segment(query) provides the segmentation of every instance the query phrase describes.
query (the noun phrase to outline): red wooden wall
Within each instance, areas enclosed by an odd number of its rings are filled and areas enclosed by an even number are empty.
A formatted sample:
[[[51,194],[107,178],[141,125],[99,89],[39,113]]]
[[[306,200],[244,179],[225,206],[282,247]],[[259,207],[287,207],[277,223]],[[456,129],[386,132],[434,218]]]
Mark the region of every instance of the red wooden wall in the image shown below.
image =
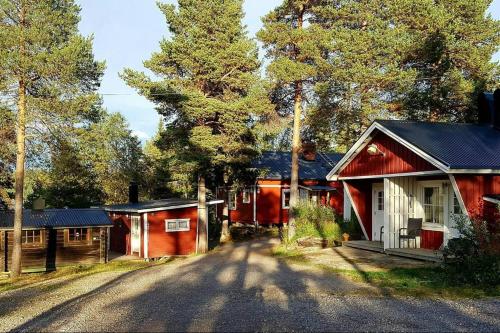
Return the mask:
[[[357,210],[360,219],[367,234],[369,240],[372,240],[372,182],[369,180],[352,180],[346,182],[347,186],[347,189],[349,192],[356,210]]]
[[[444,233],[440,231],[422,230],[420,247],[423,248],[427,249],[438,250],[441,246],[443,244],[444,238]]]
[[[148,213],[149,235],[148,244],[149,242],[148,255],[151,258],[156,258],[171,255],[185,255],[193,253],[196,251],[196,239],[198,212],[197,207],[191,207],[189,208],[177,209]],[[172,232],[166,232],[165,225],[165,219],[181,219],[190,218],[190,231]]]
[[[483,196],[489,194],[500,194],[500,175],[477,175],[462,174],[458,175],[455,175],[455,179],[466,208],[471,216],[483,216],[485,212],[484,209],[484,205]]]
[[[404,173],[427,171],[438,170],[434,166],[414,153],[410,150],[379,131],[369,143],[374,144],[386,155],[368,155],[366,146],[340,173],[339,177],[349,177]]]

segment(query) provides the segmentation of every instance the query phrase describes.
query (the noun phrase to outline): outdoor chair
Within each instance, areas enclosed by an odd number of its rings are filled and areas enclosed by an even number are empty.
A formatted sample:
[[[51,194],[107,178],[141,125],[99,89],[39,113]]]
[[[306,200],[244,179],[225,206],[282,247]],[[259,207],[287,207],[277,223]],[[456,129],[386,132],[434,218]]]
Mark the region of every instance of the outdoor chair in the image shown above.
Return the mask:
[[[408,248],[410,244],[409,240],[413,239],[414,241],[414,248],[416,248],[416,238],[420,236],[421,235],[422,227],[422,223],[423,219],[421,218],[409,218],[408,220],[408,224],[407,228],[400,228],[399,231],[399,246],[401,249],[401,241],[406,239],[407,241],[408,239]],[[403,235],[402,231],[405,230],[404,234]]]

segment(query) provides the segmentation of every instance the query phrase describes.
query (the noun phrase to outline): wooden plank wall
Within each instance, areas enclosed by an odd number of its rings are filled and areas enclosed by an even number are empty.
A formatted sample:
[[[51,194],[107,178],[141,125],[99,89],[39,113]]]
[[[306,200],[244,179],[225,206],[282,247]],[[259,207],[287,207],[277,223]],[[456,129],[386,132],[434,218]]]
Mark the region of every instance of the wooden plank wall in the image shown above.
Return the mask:
[[[61,265],[103,263],[107,262],[107,228],[92,228],[91,234],[91,238],[88,242],[69,244],[65,244],[64,237],[64,229],[50,229],[42,231],[43,241],[40,245],[23,245],[22,262],[22,267],[24,270],[31,269],[39,269],[52,270]],[[12,261],[11,255],[13,244],[13,231],[1,231],[1,248],[0,263],[2,271],[7,271],[11,265]]]

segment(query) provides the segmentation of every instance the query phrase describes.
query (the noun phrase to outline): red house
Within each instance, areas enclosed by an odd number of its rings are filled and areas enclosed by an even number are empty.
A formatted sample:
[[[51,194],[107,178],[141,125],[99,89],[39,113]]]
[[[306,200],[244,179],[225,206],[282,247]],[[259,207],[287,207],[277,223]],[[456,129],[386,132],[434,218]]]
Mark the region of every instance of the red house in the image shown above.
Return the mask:
[[[288,219],[290,192],[291,152],[265,152],[252,164],[259,174],[254,184],[237,190],[229,190],[229,198],[228,205],[230,222],[248,223],[264,225],[269,225],[287,223]],[[342,154],[335,154],[317,153],[313,150],[307,150],[301,156],[299,162],[299,189],[301,198],[331,206],[339,214],[343,214],[343,200],[344,196],[342,183],[337,181],[326,181],[327,172],[341,159]],[[226,190],[224,187],[218,187],[218,198],[223,198]]]
[[[131,203],[104,207],[113,223],[110,234],[110,250],[116,252],[129,255],[134,255],[146,259],[177,255],[187,255],[196,252],[198,239],[198,204],[197,200],[179,199],[170,199],[142,202],[138,202],[135,194],[137,190],[132,189]],[[206,206],[212,206],[223,201],[209,201]]]
[[[485,198],[493,202],[500,192],[500,114],[499,110],[500,100],[497,100],[496,109],[488,108],[481,118],[484,122],[480,124],[461,124],[382,120],[375,121],[365,132],[328,175],[328,181],[342,181],[367,240],[382,241],[385,249],[407,247],[409,241],[400,238],[402,228],[407,228],[409,218],[422,219],[422,229],[418,246],[427,249],[438,249],[447,244],[448,240],[457,236],[453,217],[456,213],[471,216],[485,216]]]

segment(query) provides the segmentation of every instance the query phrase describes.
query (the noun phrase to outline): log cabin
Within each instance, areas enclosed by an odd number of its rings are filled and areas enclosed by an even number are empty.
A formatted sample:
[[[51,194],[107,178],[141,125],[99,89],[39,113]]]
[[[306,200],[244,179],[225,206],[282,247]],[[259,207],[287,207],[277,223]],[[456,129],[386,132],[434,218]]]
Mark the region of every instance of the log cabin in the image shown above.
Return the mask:
[[[81,264],[106,263],[108,259],[108,244],[109,228],[113,225],[104,210],[98,209],[25,209],[23,219],[22,244],[22,271],[50,271],[64,265]],[[13,227],[14,213],[10,211],[0,211],[0,266],[3,272],[8,272],[11,265],[11,254],[13,246]]]
[[[327,180],[342,182],[362,229],[367,240],[381,243],[384,251],[410,247],[409,241],[403,237],[410,218],[421,221],[419,236],[411,245],[417,248],[432,250],[442,249],[450,240],[458,235],[454,226],[456,214],[472,217],[488,218],[488,211],[500,196],[500,90],[493,94],[482,95],[483,102],[478,124],[426,122],[389,120],[376,120],[372,124],[328,174]]]
[[[227,203],[229,222],[234,223],[266,225],[279,225],[288,223],[290,192],[291,166],[291,152],[284,152],[268,151],[261,154],[252,164],[258,175],[252,185],[243,186],[237,189],[223,186],[218,187],[217,194],[219,199],[224,198]],[[309,200],[319,204],[330,206],[337,214],[342,215],[344,211],[344,193],[342,183],[337,181],[327,181],[326,176],[331,169],[341,158],[343,154],[317,152],[313,145],[304,145],[299,160],[299,192],[302,200]]]

